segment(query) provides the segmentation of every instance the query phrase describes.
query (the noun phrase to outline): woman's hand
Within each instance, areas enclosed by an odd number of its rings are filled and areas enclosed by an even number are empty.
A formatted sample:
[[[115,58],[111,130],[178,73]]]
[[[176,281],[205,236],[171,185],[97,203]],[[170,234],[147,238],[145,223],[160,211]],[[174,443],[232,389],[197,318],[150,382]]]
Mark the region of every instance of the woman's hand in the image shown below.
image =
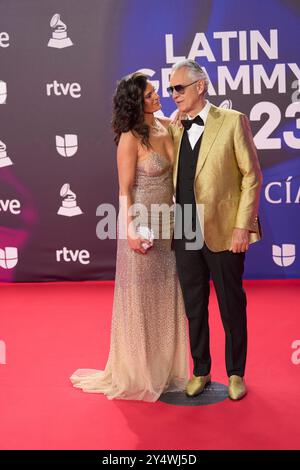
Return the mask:
[[[148,249],[153,245],[150,241],[141,237],[137,236],[132,236],[132,237],[128,235],[128,241],[129,247],[137,253],[142,254],[146,254]]]
[[[181,120],[184,119],[186,119],[186,114],[179,111],[176,111],[176,112],[173,117],[171,121],[171,124],[176,126],[180,128],[182,128]]]

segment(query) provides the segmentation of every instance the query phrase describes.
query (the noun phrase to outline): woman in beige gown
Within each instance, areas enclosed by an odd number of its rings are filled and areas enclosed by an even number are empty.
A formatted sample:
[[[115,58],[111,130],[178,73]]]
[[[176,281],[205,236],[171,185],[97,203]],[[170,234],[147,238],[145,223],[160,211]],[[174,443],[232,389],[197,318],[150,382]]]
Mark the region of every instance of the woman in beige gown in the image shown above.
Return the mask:
[[[168,211],[169,217],[159,217],[152,209],[154,204],[166,204],[169,210],[173,204],[172,162],[173,158],[173,145],[167,130],[168,120],[155,118],[153,113],[160,109],[159,97],[145,75],[137,72],[126,77],[119,82],[114,99],[114,109],[113,126],[116,135],[120,200],[119,232],[117,250],[116,271],[110,347],[109,355],[105,370],[79,369],[70,378],[74,386],[91,393],[103,393],[110,399],[116,398],[133,400],[156,401],[163,392],[184,390],[188,377],[187,333],[184,306],[176,271],[175,257],[170,245],[173,223],[172,211]],[[137,229],[139,225],[151,228],[155,236],[153,244],[137,235]],[[128,209],[133,204],[143,204],[143,210],[138,211],[136,218],[128,214]],[[125,237],[121,237],[122,227],[125,231]],[[145,207],[149,213],[151,217],[146,216]]]

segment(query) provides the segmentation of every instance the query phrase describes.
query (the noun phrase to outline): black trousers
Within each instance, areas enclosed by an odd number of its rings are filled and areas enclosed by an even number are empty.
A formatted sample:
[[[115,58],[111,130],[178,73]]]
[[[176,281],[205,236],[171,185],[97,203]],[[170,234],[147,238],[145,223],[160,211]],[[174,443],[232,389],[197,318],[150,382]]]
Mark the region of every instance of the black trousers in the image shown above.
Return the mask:
[[[175,248],[178,275],[183,295],[189,326],[190,344],[194,367],[193,372],[195,376],[206,375],[211,371],[211,361],[209,339],[208,308],[210,288],[209,282],[211,276],[216,292],[223,325],[226,337],[225,357],[226,361],[227,376],[234,375],[244,376],[247,350],[247,340],[246,295],[242,285],[242,279],[244,268],[245,253],[233,253],[229,251],[213,252],[204,244],[203,248],[199,250],[184,250]]]

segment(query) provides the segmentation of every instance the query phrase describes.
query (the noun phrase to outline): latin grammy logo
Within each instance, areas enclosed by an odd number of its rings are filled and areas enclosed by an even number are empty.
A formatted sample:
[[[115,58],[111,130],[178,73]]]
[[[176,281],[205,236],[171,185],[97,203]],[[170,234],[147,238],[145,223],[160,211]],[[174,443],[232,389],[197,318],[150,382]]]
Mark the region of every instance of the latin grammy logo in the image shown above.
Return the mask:
[[[0,141],[0,168],[1,168],[12,165],[13,163],[11,159],[7,156],[6,147],[7,146],[3,143],[5,142]]]
[[[6,104],[7,92],[7,85],[5,81],[0,80],[0,104]]]
[[[79,207],[77,205],[76,198],[76,194],[70,190],[70,185],[67,183],[61,187],[60,194],[60,196],[64,198],[62,202],[62,204],[57,213],[57,214],[69,217],[71,217],[82,214],[83,213]]]
[[[50,24],[51,28],[55,28],[53,32],[52,33],[52,37],[49,41],[48,43],[48,47],[59,48],[65,48],[73,45],[73,44],[70,38],[68,38],[67,33],[67,28],[66,24],[62,22],[60,18],[60,14],[54,14],[52,18],[51,19]]]

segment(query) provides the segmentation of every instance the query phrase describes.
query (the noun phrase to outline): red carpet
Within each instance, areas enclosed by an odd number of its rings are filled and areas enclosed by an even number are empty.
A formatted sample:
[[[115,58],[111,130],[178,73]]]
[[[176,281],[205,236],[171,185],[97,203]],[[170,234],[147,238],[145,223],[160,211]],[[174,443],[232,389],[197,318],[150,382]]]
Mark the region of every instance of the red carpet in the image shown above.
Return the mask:
[[[246,379],[249,391],[247,397],[239,402],[224,401],[214,405],[195,407],[177,407],[158,402],[154,404],[123,401],[109,401],[105,396],[85,393],[72,387],[67,377],[78,367],[104,368],[108,351],[113,288],[113,282],[1,285],[0,354],[0,449],[300,449],[300,366],[292,362],[292,343],[300,338],[300,281],[245,281],[248,298],[249,349]],[[215,297],[212,290],[210,323],[211,327],[211,347],[213,360],[212,379],[227,384],[224,360],[224,337]],[[1,364],[5,358],[4,345],[6,349],[6,364]]]

